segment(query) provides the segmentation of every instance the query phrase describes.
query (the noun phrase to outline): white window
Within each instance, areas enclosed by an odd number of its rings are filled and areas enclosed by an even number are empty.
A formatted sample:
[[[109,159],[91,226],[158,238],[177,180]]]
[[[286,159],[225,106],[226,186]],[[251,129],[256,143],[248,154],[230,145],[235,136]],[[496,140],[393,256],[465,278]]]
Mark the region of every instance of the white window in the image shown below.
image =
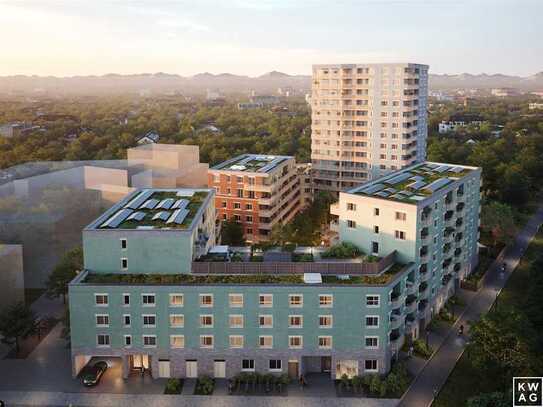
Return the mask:
[[[184,343],[185,343],[184,339],[184,335],[170,335],[170,347],[173,348],[184,348]]]
[[[233,314],[229,315],[229,327],[232,328],[243,328],[244,326],[244,319],[243,315],[231,315]]]
[[[97,314],[95,315],[96,319],[96,326],[99,327],[109,327],[109,315],[107,314]]]
[[[213,305],[213,294],[201,294],[199,295],[200,301],[200,306],[203,307],[212,307]]]
[[[331,315],[320,315],[319,318],[319,327],[322,328],[332,328],[333,324],[333,316]]]
[[[289,315],[289,320],[288,318],[289,324],[289,328],[302,328],[303,326],[303,316],[301,315]]]
[[[143,315],[143,326],[146,328],[152,328],[156,327],[156,315],[152,314],[146,314],[148,315]]]
[[[322,308],[329,308],[333,307],[333,295],[327,294],[323,294],[319,295],[319,306]]]
[[[127,307],[130,306],[130,294],[126,293],[124,293],[123,296],[123,306]]]
[[[121,246],[121,250],[126,250],[127,248],[127,239],[125,238],[121,238],[120,241]]]
[[[146,347],[156,347],[157,345],[156,335],[143,335],[143,346]]]
[[[366,316],[366,327],[371,328],[378,328],[379,326],[379,316]]]
[[[243,307],[244,303],[244,301],[243,294],[229,294],[229,306],[233,308],[238,308]]]
[[[200,347],[203,348],[213,348],[213,335],[201,335],[200,338]]]
[[[402,212],[395,211],[395,219],[401,221],[406,221],[406,213]]]
[[[259,315],[259,324],[260,328],[273,328],[273,316],[271,315]]]
[[[128,268],[128,259],[126,258],[121,258],[121,270],[127,270]]]
[[[377,336],[365,336],[365,348],[368,349],[378,349],[379,347],[379,337]]]
[[[272,336],[266,335],[268,336],[259,336],[259,346],[260,348],[271,349],[273,346],[273,336]]]
[[[379,208],[374,208],[374,216],[378,216],[380,215],[380,211]]]
[[[95,302],[96,306],[104,306],[102,307],[108,306],[108,294],[95,294]]]
[[[142,294],[142,303],[144,307],[154,307],[156,303],[156,299],[155,294]]]
[[[378,360],[372,359],[374,360],[365,360],[365,371],[368,372],[377,372],[378,370]]]
[[[124,335],[124,346],[127,347],[131,347],[132,343],[132,336],[130,335]]]
[[[290,294],[289,297],[289,306],[292,307],[302,307],[303,305],[303,295],[299,294]]]
[[[184,326],[184,315],[182,314],[170,314],[170,327],[173,328],[183,328]]]
[[[282,371],[282,360],[278,359],[276,360],[269,360],[269,370],[272,371],[279,372],[277,371]]]
[[[97,346],[100,347],[109,347],[110,345],[110,336],[107,334],[98,334],[97,337]]]
[[[303,337],[301,336],[289,336],[289,348],[298,349],[303,347]]]
[[[259,297],[259,303],[260,307],[272,307],[273,305],[273,295],[271,294],[260,294]]]
[[[123,317],[123,323],[124,327],[130,327],[131,325],[131,315],[129,314],[124,314]]]
[[[379,227],[378,225],[374,225],[374,232],[375,234],[379,234]]]
[[[242,359],[242,366],[241,370],[244,371],[254,371],[255,369],[255,361],[252,359]]]
[[[347,220],[347,227],[350,228],[356,228],[356,222],[352,220]]]
[[[356,211],[356,204],[352,203],[347,203],[347,211]]]
[[[229,338],[229,342],[230,348],[243,348],[244,344],[244,337],[241,335],[230,335]]]
[[[331,349],[332,347],[332,336],[319,336],[318,339],[318,347],[321,349]]]
[[[213,326],[213,315],[200,315],[200,327],[203,328],[212,328]]]
[[[406,235],[404,231],[395,230],[395,238],[400,240],[404,240],[406,239]]]
[[[171,307],[183,307],[184,305],[184,296],[183,294],[179,294],[175,293],[177,294],[171,294],[169,295],[170,301],[169,303]]]
[[[366,306],[369,307],[379,307],[380,303],[380,295],[366,295]]]

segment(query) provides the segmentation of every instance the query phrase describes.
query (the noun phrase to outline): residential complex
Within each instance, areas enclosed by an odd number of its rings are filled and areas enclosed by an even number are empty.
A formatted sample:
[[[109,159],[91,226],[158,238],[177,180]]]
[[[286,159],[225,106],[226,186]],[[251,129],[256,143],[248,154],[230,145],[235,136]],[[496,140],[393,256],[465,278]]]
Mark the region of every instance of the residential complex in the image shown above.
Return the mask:
[[[219,220],[234,220],[242,225],[246,240],[250,242],[268,241],[272,229],[276,224],[288,222],[298,211],[301,207],[302,196],[300,179],[294,157],[286,156],[244,154],[212,167],[208,172],[208,187],[216,189],[215,206]]]
[[[124,378],[143,366],[155,377],[232,377],[240,372],[287,373],[293,378],[312,372],[326,372],[333,378],[372,373],[386,373],[407,336],[415,338],[454,290],[459,280],[471,271],[477,261],[477,235],[479,208],[480,168],[428,163],[410,167],[340,195],[340,200],[334,210],[338,217],[340,242],[354,242],[363,252],[361,256],[349,260],[329,259],[322,248],[299,248],[293,252],[263,252],[214,246],[215,190],[138,190],[112,207],[83,231],[85,268],[69,285],[72,351],[74,375],[94,356],[121,357]],[[256,171],[257,163],[233,161],[221,166],[243,165]]]
[[[313,70],[311,102],[312,118],[312,135],[311,154],[315,191],[324,190],[336,193],[425,159],[426,153],[428,77],[428,65],[404,63],[400,64],[348,64],[314,65]]]

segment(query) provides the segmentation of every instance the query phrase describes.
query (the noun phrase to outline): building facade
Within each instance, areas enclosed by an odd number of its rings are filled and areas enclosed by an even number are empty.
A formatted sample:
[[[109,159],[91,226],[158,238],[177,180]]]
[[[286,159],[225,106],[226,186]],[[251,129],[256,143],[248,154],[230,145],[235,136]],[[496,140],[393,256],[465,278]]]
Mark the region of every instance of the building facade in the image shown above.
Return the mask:
[[[314,65],[313,70],[311,101],[312,119],[312,133],[311,156],[314,174],[315,191],[324,190],[337,193],[425,159],[427,129],[428,65],[407,64],[360,64]]]
[[[244,154],[212,167],[208,174],[208,186],[216,190],[215,205],[219,221],[234,220],[242,225],[245,238],[250,242],[259,242],[268,240],[272,229],[276,224],[288,222],[301,209],[302,201],[301,184],[294,157],[288,156],[273,156],[249,154]]]

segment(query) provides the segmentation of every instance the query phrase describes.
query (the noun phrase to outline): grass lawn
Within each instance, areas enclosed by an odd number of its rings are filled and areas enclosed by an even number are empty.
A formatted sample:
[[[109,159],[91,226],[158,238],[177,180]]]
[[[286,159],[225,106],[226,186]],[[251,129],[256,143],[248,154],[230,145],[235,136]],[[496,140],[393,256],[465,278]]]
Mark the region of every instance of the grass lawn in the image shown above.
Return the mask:
[[[438,396],[432,405],[434,407],[455,407],[465,405],[467,399],[480,394],[496,391],[504,391],[498,386],[499,381],[488,372],[480,372],[473,366],[465,352],[457,364]],[[532,261],[543,251],[543,232],[541,229],[536,235],[526,252],[517,268],[511,276],[498,298],[498,307],[521,306],[528,290],[530,286],[529,273]]]

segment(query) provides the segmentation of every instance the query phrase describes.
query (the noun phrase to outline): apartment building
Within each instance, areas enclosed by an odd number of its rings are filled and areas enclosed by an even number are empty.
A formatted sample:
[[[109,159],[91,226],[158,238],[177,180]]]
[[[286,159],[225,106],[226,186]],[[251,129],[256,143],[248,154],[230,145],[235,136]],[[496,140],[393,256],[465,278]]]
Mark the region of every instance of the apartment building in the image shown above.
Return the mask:
[[[339,202],[332,207],[332,214],[338,215],[339,240],[353,242],[367,253],[379,256],[395,251],[399,262],[413,265],[413,270],[407,274],[405,279],[391,288],[391,319],[404,321],[391,329],[390,343],[401,343],[406,335],[416,338],[419,332],[438,311],[459,285],[460,281],[468,276],[478,263],[478,254],[481,172],[481,168],[426,162],[414,165],[340,194]]]
[[[216,190],[215,201],[218,220],[235,220],[242,225],[246,240],[250,242],[268,241],[273,226],[279,223],[286,223],[298,212],[302,204],[301,184],[294,157],[286,156],[244,154],[212,167],[208,172],[208,186]]]
[[[335,193],[348,189],[425,159],[426,153],[427,123],[428,66],[408,63],[396,64],[347,64],[313,65],[311,102],[312,118],[311,155],[315,192],[323,190]]]

